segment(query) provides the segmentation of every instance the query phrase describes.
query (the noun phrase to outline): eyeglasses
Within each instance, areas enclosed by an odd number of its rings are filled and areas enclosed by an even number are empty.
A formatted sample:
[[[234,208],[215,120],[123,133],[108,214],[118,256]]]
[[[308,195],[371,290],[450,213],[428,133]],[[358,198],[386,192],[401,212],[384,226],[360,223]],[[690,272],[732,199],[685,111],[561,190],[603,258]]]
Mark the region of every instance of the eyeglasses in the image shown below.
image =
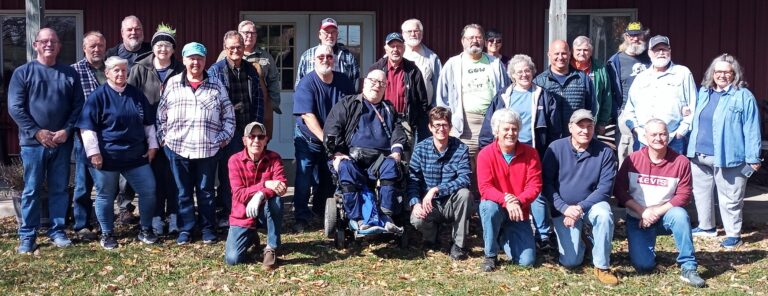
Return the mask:
[[[320,34],[324,36],[333,35],[338,35],[338,31],[336,30],[327,31],[323,30],[320,30]]]
[[[502,39],[498,38],[491,38],[486,41],[489,43],[503,44],[502,43]]]
[[[325,55],[319,55],[314,58],[321,60],[333,60],[335,56],[328,54]]]
[[[483,40],[483,37],[481,36],[464,36],[463,38],[467,40]]]
[[[727,76],[733,76],[734,74],[734,72],[732,71],[714,71],[715,76],[716,75]]]
[[[649,50],[655,53],[665,52],[669,52],[672,50],[669,48],[664,47],[661,47],[652,49]]]
[[[238,32],[244,35],[256,35],[257,32],[255,31],[240,31]]]
[[[54,45],[59,43],[60,42],[56,40],[52,40],[48,39],[50,40],[36,40],[34,41],[43,44],[49,44]]]
[[[381,87],[386,85],[386,81],[374,79],[375,78],[366,78],[371,84],[373,86]]]
[[[162,49],[170,49],[174,47],[170,44],[164,44],[158,43],[154,45],[155,48]]]
[[[515,75],[532,74],[532,70],[528,69],[526,69],[524,70],[515,71],[514,73]]]
[[[263,134],[256,135],[252,134],[250,134],[246,137],[252,141],[255,139],[261,140],[265,140],[267,137],[267,136]]]
[[[229,46],[231,47],[226,47],[226,50],[230,51],[234,51],[243,49],[243,46]]]
[[[448,129],[452,126],[451,125],[446,123],[447,124],[431,124],[434,128],[438,130],[443,129]]]

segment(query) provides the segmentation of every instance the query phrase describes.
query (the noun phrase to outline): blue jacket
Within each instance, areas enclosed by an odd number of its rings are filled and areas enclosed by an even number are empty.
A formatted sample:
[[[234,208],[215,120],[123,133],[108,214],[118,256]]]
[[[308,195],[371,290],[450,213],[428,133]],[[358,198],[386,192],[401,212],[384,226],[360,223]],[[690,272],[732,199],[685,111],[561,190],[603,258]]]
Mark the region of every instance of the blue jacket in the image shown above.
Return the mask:
[[[533,94],[534,102],[531,107],[533,112],[531,125],[533,140],[532,146],[534,146],[538,152],[540,157],[544,156],[544,152],[552,141],[562,138],[561,119],[559,113],[560,108],[556,99],[547,91],[538,86],[533,86],[536,87]],[[482,150],[482,148],[493,142],[495,136],[492,131],[491,120],[493,113],[497,110],[507,108],[506,101],[509,97],[515,85],[511,85],[503,92],[497,93],[486,112],[478,139],[478,150]]]
[[[583,208],[584,212],[588,212],[594,204],[608,200],[612,194],[613,183],[617,172],[615,154],[607,145],[593,138],[587,148],[580,157],[576,157],[575,151],[571,143],[571,136],[553,141],[547,150],[543,159],[543,185],[542,194],[548,201],[553,210],[552,217],[559,217],[569,206],[578,204]]]
[[[259,77],[255,68],[249,62],[243,61],[241,66],[249,80],[248,87],[248,91],[250,99],[250,118],[254,119],[259,122],[263,122],[264,114],[264,104],[263,95],[259,83]],[[230,91],[230,84],[229,80],[227,59],[224,59],[213,64],[208,70],[208,75],[213,76],[219,79],[228,92]],[[240,102],[232,101],[232,106]],[[231,95],[229,95],[231,101],[233,99]]]
[[[594,93],[594,87],[590,79],[584,72],[569,66],[569,72],[563,86],[554,78],[553,74],[549,68],[535,77],[533,83],[541,87],[552,95],[558,101],[559,113],[561,117],[561,130],[568,131],[567,125],[573,112],[581,108],[592,111],[596,105]]]
[[[721,98],[714,112],[712,126],[713,130],[714,162],[714,167],[735,167],[745,163],[753,164],[760,163],[761,139],[759,112],[755,98],[749,90],[743,87],[739,88],[732,86]],[[705,108],[709,101],[710,89],[703,87],[699,91],[693,121],[691,134],[686,156],[695,158],[700,113]]]

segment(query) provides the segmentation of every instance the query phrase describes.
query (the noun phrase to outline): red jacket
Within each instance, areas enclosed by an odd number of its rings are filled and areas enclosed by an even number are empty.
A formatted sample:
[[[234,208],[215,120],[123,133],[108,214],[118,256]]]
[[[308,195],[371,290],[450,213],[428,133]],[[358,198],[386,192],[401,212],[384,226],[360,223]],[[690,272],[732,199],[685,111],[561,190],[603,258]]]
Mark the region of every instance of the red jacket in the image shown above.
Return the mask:
[[[229,220],[230,225],[247,228],[251,228],[255,227],[256,222],[255,218],[247,218],[245,212],[247,204],[256,192],[262,192],[267,200],[276,196],[276,194],[273,190],[269,189],[264,186],[265,181],[276,180],[287,182],[284,171],[282,160],[279,154],[269,150],[264,151],[261,158],[255,162],[249,159],[246,149],[231,156],[228,162],[228,167],[229,177],[232,193],[232,201],[231,212]]]
[[[538,197],[542,190],[541,163],[537,151],[533,148],[525,144],[517,143],[514,159],[507,165],[496,140],[480,151],[477,157],[477,164],[478,186],[481,196],[481,200],[489,200],[506,207],[504,197],[505,193],[510,193],[516,196],[521,203],[524,217],[528,217],[530,210],[530,204]]]

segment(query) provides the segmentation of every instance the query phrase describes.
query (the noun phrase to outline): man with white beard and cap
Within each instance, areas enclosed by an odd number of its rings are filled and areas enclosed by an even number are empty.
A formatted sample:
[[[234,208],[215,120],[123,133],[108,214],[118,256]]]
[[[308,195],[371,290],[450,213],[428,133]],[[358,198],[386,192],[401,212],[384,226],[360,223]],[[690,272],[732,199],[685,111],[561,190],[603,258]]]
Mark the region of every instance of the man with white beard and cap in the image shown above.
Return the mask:
[[[670,133],[669,148],[681,154],[685,147],[686,137],[690,129],[692,118],[691,110],[695,110],[697,90],[693,76],[687,67],[675,64],[671,61],[672,53],[669,37],[658,35],[650,39],[648,54],[652,62],[652,67],[636,76],[635,80],[629,90],[628,99],[622,113],[620,124],[625,124],[632,132],[635,140],[634,151],[645,145],[645,136],[644,123],[653,118],[658,118],[666,123]]]
[[[401,28],[403,39],[404,37],[405,50],[403,57],[408,60],[413,61],[420,70],[425,83],[428,99],[430,105],[434,105],[434,98],[435,90],[439,76],[442,67],[442,63],[438,55],[431,50],[422,42],[424,34],[423,29],[423,25],[419,19],[409,19],[402,23]]]

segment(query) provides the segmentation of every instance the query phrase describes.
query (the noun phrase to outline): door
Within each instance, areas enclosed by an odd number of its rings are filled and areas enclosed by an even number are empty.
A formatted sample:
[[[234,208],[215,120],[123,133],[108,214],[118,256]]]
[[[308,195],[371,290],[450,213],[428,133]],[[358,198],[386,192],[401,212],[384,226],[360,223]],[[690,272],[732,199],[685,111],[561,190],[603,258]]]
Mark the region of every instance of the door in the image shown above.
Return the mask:
[[[270,149],[279,153],[283,159],[294,159],[294,147],[293,142],[295,119],[292,113],[293,105],[294,84],[298,62],[304,51],[318,44],[318,32],[321,20],[327,17],[336,18],[339,28],[339,41],[345,44],[356,56],[361,67],[361,76],[374,61],[374,13],[354,13],[332,12],[325,13],[311,12],[241,12],[241,19],[253,21],[256,25],[257,36],[257,46],[266,50],[274,57],[278,69],[281,86],[281,115],[275,114],[274,123],[273,138],[269,145]]]

